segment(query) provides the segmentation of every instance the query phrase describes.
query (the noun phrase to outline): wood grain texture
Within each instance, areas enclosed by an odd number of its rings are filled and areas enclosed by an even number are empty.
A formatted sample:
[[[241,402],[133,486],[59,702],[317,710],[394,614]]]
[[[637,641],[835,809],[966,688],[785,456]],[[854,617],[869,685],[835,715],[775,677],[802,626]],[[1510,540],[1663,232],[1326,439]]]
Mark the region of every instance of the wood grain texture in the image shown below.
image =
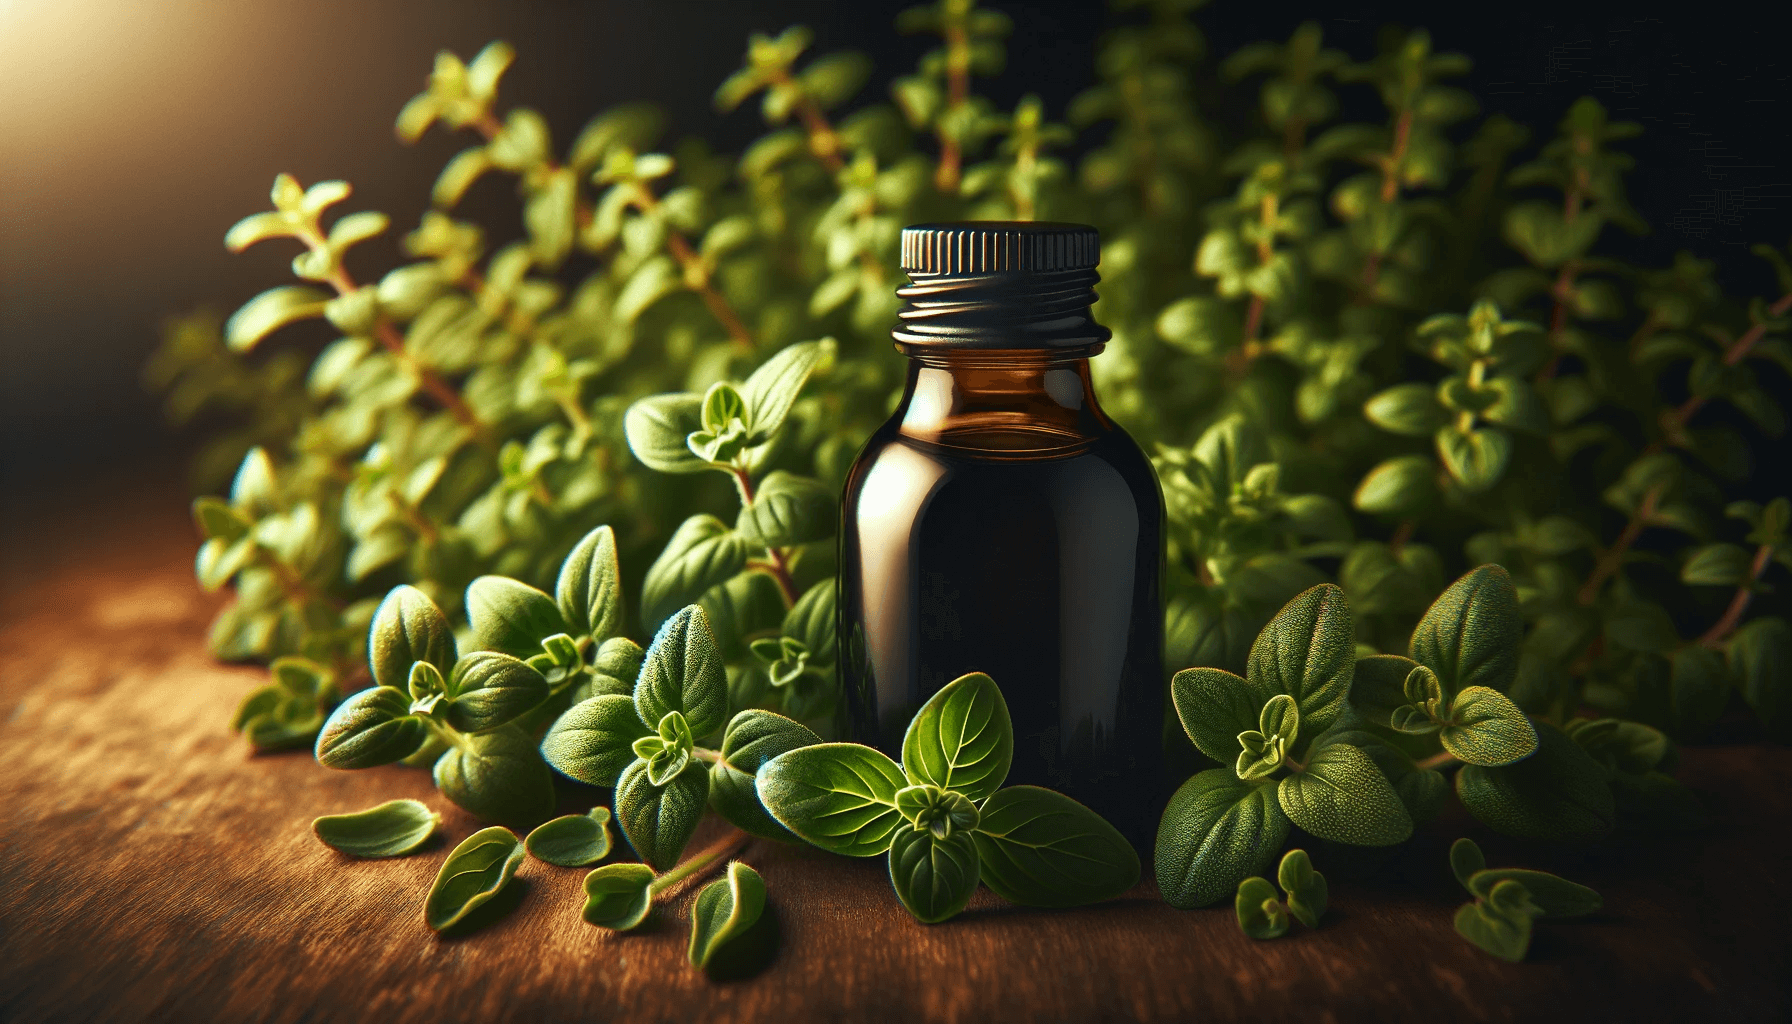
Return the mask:
[[[479,826],[435,792],[425,772],[394,767],[350,774],[320,769],[305,752],[251,757],[225,721],[259,670],[213,664],[201,643],[215,601],[197,592],[188,568],[195,541],[170,490],[105,488],[58,504],[55,520],[8,519],[0,619],[0,1021],[194,1021],[779,1021],[1411,1020],[1508,1021],[1556,1017],[1782,1019],[1787,1015],[1789,751],[1752,745],[1687,750],[1682,776],[1717,808],[1723,824],[1704,837],[1608,844],[1593,850],[1542,850],[1488,836],[1460,815],[1435,824],[1387,860],[1309,846],[1332,883],[1334,910],[1319,929],[1260,944],[1242,936],[1228,907],[1183,913],[1164,906],[1148,882],[1111,904],[1067,912],[1030,912],[981,891],[961,919],[936,927],[915,924],[894,901],[881,860],[851,861],[756,840],[741,855],[764,875],[781,940],[769,967],[745,980],[713,982],[684,962],[691,888],[640,934],[610,936],[579,920],[581,871],[527,861],[485,928],[443,939],[422,925],[422,897],[447,850]],[[1602,891],[1607,909],[1589,920],[1541,924],[1530,963],[1510,966],[1472,949],[1451,931],[1451,912],[1465,898],[1447,872],[1447,842],[1464,833],[1482,839],[1491,863],[1553,868]],[[308,831],[311,818],[413,796],[446,813],[443,834],[411,857],[358,863],[323,846]],[[583,810],[607,794],[566,783],[562,811]]]

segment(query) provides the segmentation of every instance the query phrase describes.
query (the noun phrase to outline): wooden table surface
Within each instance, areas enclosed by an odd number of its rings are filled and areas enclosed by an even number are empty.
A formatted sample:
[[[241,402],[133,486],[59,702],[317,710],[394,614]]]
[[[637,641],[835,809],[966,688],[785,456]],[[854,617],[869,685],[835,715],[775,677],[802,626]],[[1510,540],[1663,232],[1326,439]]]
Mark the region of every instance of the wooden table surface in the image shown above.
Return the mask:
[[[446,850],[477,827],[415,770],[324,771],[305,752],[251,757],[225,721],[260,671],[212,663],[201,642],[215,599],[199,593],[189,571],[195,542],[177,490],[128,481],[99,481],[49,497],[12,495],[0,524],[0,1021],[676,1021],[1331,1020],[1717,1019],[1778,1021],[1788,1015],[1788,788],[1792,751],[1747,744],[1687,750],[1682,775],[1719,814],[1719,827],[1699,837],[1613,841],[1593,850],[1542,850],[1489,836],[1459,815],[1434,824],[1380,864],[1350,865],[1340,851],[1312,850],[1332,882],[1334,908],[1320,928],[1261,943],[1240,934],[1229,907],[1182,913],[1163,905],[1149,880],[1117,902],[1063,913],[1018,909],[981,890],[963,917],[942,926],[917,925],[896,904],[880,861],[853,861],[756,840],[741,855],[765,876],[779,940],[769,963],[744,978],[714,981],[685,963],[688,891],[642,932],[617,937],[579,920],[581,871],[526,861],[489,925],[461,937],[438,939],[421,921],[420,904]],[[1447,843],[1462,833],[1482,839],[1492,864],[1554,868],[1603,892],[1606,910],[1591,919],[1541,924],[1529,963],[1509,966],[1467,945],[1450,927],[1462,894],[1446,868]],[[411,796],[445,812],[444,834],[417,856],[356,863],[322,846],[309,832],[310,819]],[[562,805],[581,810],[601,794],[568,783]]]

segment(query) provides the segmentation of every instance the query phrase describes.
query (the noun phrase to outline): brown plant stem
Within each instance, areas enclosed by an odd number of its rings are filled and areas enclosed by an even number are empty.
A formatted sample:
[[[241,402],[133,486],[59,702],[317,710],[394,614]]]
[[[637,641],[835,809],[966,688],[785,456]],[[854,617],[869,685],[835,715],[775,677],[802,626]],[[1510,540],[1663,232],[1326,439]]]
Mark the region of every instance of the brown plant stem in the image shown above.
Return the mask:
[[[1740,362],[1765,335],[1767,328],[1764,323],[1757,323],[1728,347],[1723,356],[1723,364],[1733,366]],[[1695,395],[1690,397],[1680,406],[1670,414],[1671,420],[1664,418],[1664,426],[1683,427],[1690,417],[1700,409],[1707,399],[1703,396]],[[1770,314],[1775,317],[1783,316],[1792,311],[1792,292],[1788,292],[1769,307]],[[1670,429],[1670,436],[1677,432]]]
[[[710,284],[708,271],[697,253],[679,232],[668,228],[666,237],[668,250],[681,267],[686,286],[697,293],[712,314],[728,333],[737,350],[750,353],[754,347],[752,336],[725,297]],[[489,111],[468,123],[490,142],[503,127]],[[658,207],[658,199],[645,184],[637,184],[634,206],[649,214]],[[589,223],[593,215],[589,205],[581,201],[575,204],[575,222],[581,225]],[[546,172],[551,174],[561,169],[561,165],[548,159],[543,165]]]
[[[1583,606],[1591,606],[1595,601],[1602,586],[1620,567],[1626,553],[1647,525],[1661,496],[1660,485],[1646,492],[1638,507],[1613,545],[1601,553],[1590,576],[1577,595],[1577,602]]]
[[[778,585],[787,608],[794,606],[798,597],[794,583],[789,571],[788,562],[782,549],[767,544],[768,562],[749,562],[748,567],[765,572],[773,578]],[[749,474],[739,466],[731,469],[744,506],[750,506],[755,499],[755,491]]]
[[[1382,163],[1383,175],[1379,197],[1384,207],[1396,201],[1400,194],[1399,169],[1409,146],[1413,115],[1408,108],[1400,112],[1395,121],[1393,142]],[[1379,252],[1370,252],[1365,262],[1365,269],[1358,299],[1360,304],[1367,304],[1373,300],[1373,295],[1382,265],[1383,254]]]
[[[1722,617],[1697,639],[1696,643],[1709,648],[1718,648],[1739,625],[1742,617],[1751,602],[1754,593],[1753,584],[1760,579],[1770,562],[1775,548],[1770,544],[1760,544],[1751,565],[1750,579],[1739,587]]]

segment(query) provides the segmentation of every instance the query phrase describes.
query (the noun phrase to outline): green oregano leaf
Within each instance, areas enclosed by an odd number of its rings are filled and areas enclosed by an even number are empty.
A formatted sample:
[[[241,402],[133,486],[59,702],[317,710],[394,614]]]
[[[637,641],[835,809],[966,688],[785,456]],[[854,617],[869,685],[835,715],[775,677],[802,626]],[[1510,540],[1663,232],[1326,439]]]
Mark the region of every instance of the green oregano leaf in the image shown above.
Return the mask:
[[[1323,584],[1299,594],[1274,616],[1253,643],[1247,664],[1246,678],[1260,705],[1277,694],[1287,694],[1295,700],[1306,735],[1321,734],[1347,705],[1355,667],[1354,627],[1343,591],[1333,584]]]
[[[1514,963],[1522,961],[1528,949],[1536,911],[1523,884],[1513,880],[1504,880],[1494,886],[1488,897],[1460,907],[1453,921],[1456,931],[1475,945],[1494,956]]]
[[[743,934],[757,921],[764,909],[765,885],[759,874],[746,864],[736,861],[728,865],[725,876],[710,883],[700,891],[692,907],[692,932],[687,956],[693,966],[704,967],[720,947]]]
[[[1177,672],[1171,682],[1172,701],[1185,732],[1202,753],[1223,764],[1231,764],[1238,760],[1242,748],[1239,737],[1242,732],[1255,729],[1258,724],[1261,705],[1253,689],[1244,678],[1220,669],[1197,666]],[[1228,884],[1226,892],[1231,893],[1233,886]]]
[[[1506,880],[1522,883],[1539,916],[1557,918],[1584,916],[1599,911],[1603,905],[1602,898],[1595,890],[1546,872],[1515,868],[1475,870],[1463,884],[1476,898],[1489,899],[1495,887]]]
[[[760,484],[751,503],[742,508],[737,519],[736,530],[740,536],[752,542],[773,547],[797,545],[827,538],[833,534],[837,517],[836,498],[833,489],[814,479],[776,470],[769,474]]]
[[[1446,694],[1453,695],[1470,686],[1483,686],[1504,693],[1516,677],[1523,636],[1523,620],[1519,610],[1517,593],[1509,575],[1500,565],[1481,565],[1455,582],[1430,606],[1411,636],[1410,658],[1431,668],[1438,675]]]
[[[644,920],[652,908],[652,887],[655,877],[653,869],[641,863],[619,863],[596,868],[587,875],[582,886],[587,899],[580,914],[586,922],[595,926],[617,931],[631,930]]]
[[[1486,865],[1484,855],[1477,844],[1465,837],[1457,839],[1452,845],[1449,855],[1452,871],[1458,881],[1466,888],[1471,876],[1485,869]]]
[[[702,738],[722,729],[727,719],[728,694],[725,666],[701,607],[689,604],[665,621],[648,648],[633,696],[642,722],[657,724],[671,711],[678,711],[686,721],[693,736]]]
[[[944,839],[956,832],[974,830],[977,826],[980,816],[976,806],[962,794],[944,790],[930,784],[917,784],[897,791],[895,801],[898,810],[913,828],[930,832],[936,839]]]
[[[628,696],[605,694],[590,698],[572,706],[550,728],[540,745],[542,757],[555,769],[577,781],[596,786],[614,786],[622,771],[637,758],[631,744],[651,733],[641,719],[634,700]]]
[[[369,666],[377,686],[401,689],[407,685],[414,663],[428,663],[445,677],[458,658],[452,631],[445,616],[430,598],[418,589],[407,585],[393,588],[377,608],[369,630],[368,647]]]
[[[758,772],[756,786],[762,804],[775,819],[804,840],[827,851],[848,856],[875,856],[889,849],[892,833],[907,827],[895,804],[896,792],[910,784],[899,765],[882,753],[864,745],[845,743],[822,743],[782,753],[764,764]]]
[[[624,430],[631,452],[647,467],[663,473],[695,473],[710,469],[709,464],[695,455],[687,445],[688,435],[702,429],[702,396],[689,393],[671,393],[650,396],[638,400],[629,407],[624,418]]]
[[[692,515],[680,525],[645,575],[641,599],[642,622],[649,628],[655,628],[681,607],[697,601],[709,590],[740,573],[745,566],[750,547],[749,540],[711,514]]]
[[[400,856],[418,848],[432,835],[441,822],[441,817],[419,801],[412,799],[396,799],[362,811],[317,817],[312,823],[312,831],[323,843],[343,853],[362,858],[382,858]]]
[[[550,693],[549,683],[535,668],[513,656],[492,651],[477,651],[460,658],[447,682],[447,723],[462,733],[486,732],[505,725],[544,702]]]
[[[1286,904],[1289,912],[1309,928],[1316,928],[1328,905],[1329,890],[1324,876],[1313,869],[1310,858],[1304,850],[1296,849],[1284,855],[1278,867],[1277,877],[1280,885],[1287,895]]]
[[[1537,735],[1528,718],[1503,693],[1485,686],[1470,686],[1458,693],[1449,713],[1449,723],[1439,731],[1439,739],[1446,750],[1464,763],[1488,766],[1506,765],[1523,759],[1536,751],[1538,744]]]
[[[821,742],[820,737],[800,723],[768,711],[749,709],[736,714],[725,731],[718,760],[710,768],[710,806],[729,822],[754,835],[782,841],[796,841],[797,837],[766,810],[760,800],[756,784],[756,773],[771,759],[789,751]]]
[[[947,920],[963,910],[979,881],[979,860],[977,847],[970,833],[960,831],[941,838],[929,831],[902,825],[891,836],[889,851],[890,876],[897,895],[905,908],[920,922],[930,924]]]
[[[552,777],[530,738],[512,723],[492,732],[462,738],[435,763],[433,772],[438,788],[460,807],[485,820],[528,826],[551,815],[555,800]]]
[[[428,726],[410,713],[411,702],[405,692],[392,687],[380,686],[361,691],[351,696],[335,709],[318,734],[314,752],[318,762],[328,768],[357,770],[395,762],[417,750],[428,736]]]
[[[790,344],[770,358],[749,376],[739,390],[747,411],[748,447],[764,444],[778,431],[810,375],[835,346],[831,339]]]
[[[612,844],[609,827],[611,810],[600,806],[583,815],[566,815],[549,820],[529,833],[524,842],[529,854],[547,863],[567,867],[581,867],[600,861],[609,854]]]
[[[1304,768],[1285,777],[1277,786],[1277,799],[1289,819],[1317,837],[1354,845],[1384,846],[1402,842],[1411,835],[1413,824],[1402,803],[1372,759],[1358,748],[1344,743],[1333,743],[1310,753]]]
[[[1234,894],[1241,880],[1269,869],[1286,838],[1290,822],[1277,803],[1274,784],[1240,780],[1232,770],[1221,768],[1202,771],[1177,789],[1164,813],[1157,836],[1155,861],[1159,888],[1168,904],[1183,910],[1208,905]]]
[[[467,611],[475,644],[480,650],[494,651],[525,659],[541,652],[543,640],[553,635],[572,631],[555,600],[536,588],[507,577],[489,575],[476,578],[466,591]]]
[[[1265,703],[1259,715],[1259,729],[1242,731],[1236,739],[1242,748],[1235,765],[1236,772],[1241,779],[1252,780],[1267,777],[1282,767],[1288,751],[1298,732],[1300,717],[1294,698],[1286,694],[1278,694]]]
[[[563,562],[556,586],[556,601],[562,616],[575,631],[580,631],[600,642],[613,636],[621,627],[622,601],[620,570],[613,530],[607,525],[594,529],[584,537]]]
[[[785,616],[782,626],[782,634],[802,643],[812,665],[832,665],[836,659],[836,579],[830,575],[805,592]]]
[[[982,803],[974,835],[980,862],[980,880],[993,891],[1012,902],[1031,906],[1068,907],[1103,901],[1122,894],[1138,882],[1142,865],[1131,844],[1106,820],[1074,799],[1052,790],[1033,786],[1013,786],[1000,790]]]
[[[524,857],[524,849],[512,832],[500,826],[492,826],[476,832],[454,848],[442,866],[426,898],[423,915],[429,927],[439,932],[463,920],[470,912],[491,899],[508,884]]]
[[[972,800],[982,800],[997,791],[1008,775],[1013,755],[1012,725],[1004,698],[994,681],[984,673],[970,673],[952,681],[931,697],[917,712],[906,731],[903,746],[903,767],[914,783],[926,783],[961,793]]]
[[[1237,888],[1235,899],[1235,912],[1241,930],[1249,937],[1260,940],[1276,938],[1286,933],[1289,926],[1289,916],[1278,896],[1275,886],[1265,878],[1252,876],[1242,881]]]
[[[616,819],[631,846],[643,861],[657,870],[665,870],[674,866],[697,828],[707,801],[709,782],[707,767],[701,762],[688,758],[679,773],[658,785],[649,779],[648,762],[637,759],[623,771],[615,786],[614,805]]]
[[[1412,672],[1420,666],[1409,658],[1396,655],[1374,655],[1356,661],[1350,697],[1353,709],[1363,717],[1378,725],[1393,727],[1391,721],[1395,712],[1411,703],[1406,692],[1406,684]]]
[[[1615,822],[1615,802],[1601,766],[1570,738],[1551,725],[1536,722],[1539,747],[1533,755],[1515,763],[1497,767],[1466,765],[1455,774],[1458,797],[1474,816],[1497,831],[1520,838],[1576,842],[1591,841],[1609,833]]]

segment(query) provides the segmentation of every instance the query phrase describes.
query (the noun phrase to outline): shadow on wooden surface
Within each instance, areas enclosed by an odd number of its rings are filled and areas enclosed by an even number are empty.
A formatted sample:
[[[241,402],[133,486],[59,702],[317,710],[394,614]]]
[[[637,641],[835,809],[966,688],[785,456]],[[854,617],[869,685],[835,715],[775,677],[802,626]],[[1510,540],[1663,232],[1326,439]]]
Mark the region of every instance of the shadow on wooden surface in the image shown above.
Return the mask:
[[[1240,934],[1227,907],[1183,913],[1163,905],[1149,881],[1113,903],[1056,914],[1014,907],[981,890],[962,919],[940,926],[917,925],[895,904],[881,860],[852,861],[756,840],[740,855],[765,877],[778,939],[763,961],[702,973],[687,963],[689,888],[642,934],[611,936],[581,922],[583,872],[529,860],[478,930],[440,939],[422,924],[420,904],[446,850],[479,826],[435,792],[426,772],[395,767],[353,773],[325,771],[303,754],[252,757],[225,726],[232,707],[261,671],[212,663],[202,645],[215,600],[198,592],[189,573],[195,543],[175,490],[110,488],[102,501],[68,501],[48,528],[7,530],[0,579],[0,1021],[198,1021],[693,1021],[1283,1020],[1785,1019],[1787,935],[1790,751],[1753,744],[1686,750],[1682,775],[1718,812],[1718,825],[1706,836],[1615,841],[1590,849],[1541,849],[1490,835],[1456,811],[1389,855],[1349,870],[1315,847],[1315,863],[1334,877],[1334,910],[1321,928],[1258,944]],[[1465,945],[1449,922],[1463,895],[1447,871],[1447,843],[1465,833],[1483,841],[1491,863],[1554,868],[1603,892],[1607,910],[1589,920],[1541,925],[1529,964],[1507,965]],[[397,797],[417,797],[445,814],[443,839],[411,857],[351,862],[315,841],[309,820]],[[581,812],[608,794],[566,783],[561,804]]]

